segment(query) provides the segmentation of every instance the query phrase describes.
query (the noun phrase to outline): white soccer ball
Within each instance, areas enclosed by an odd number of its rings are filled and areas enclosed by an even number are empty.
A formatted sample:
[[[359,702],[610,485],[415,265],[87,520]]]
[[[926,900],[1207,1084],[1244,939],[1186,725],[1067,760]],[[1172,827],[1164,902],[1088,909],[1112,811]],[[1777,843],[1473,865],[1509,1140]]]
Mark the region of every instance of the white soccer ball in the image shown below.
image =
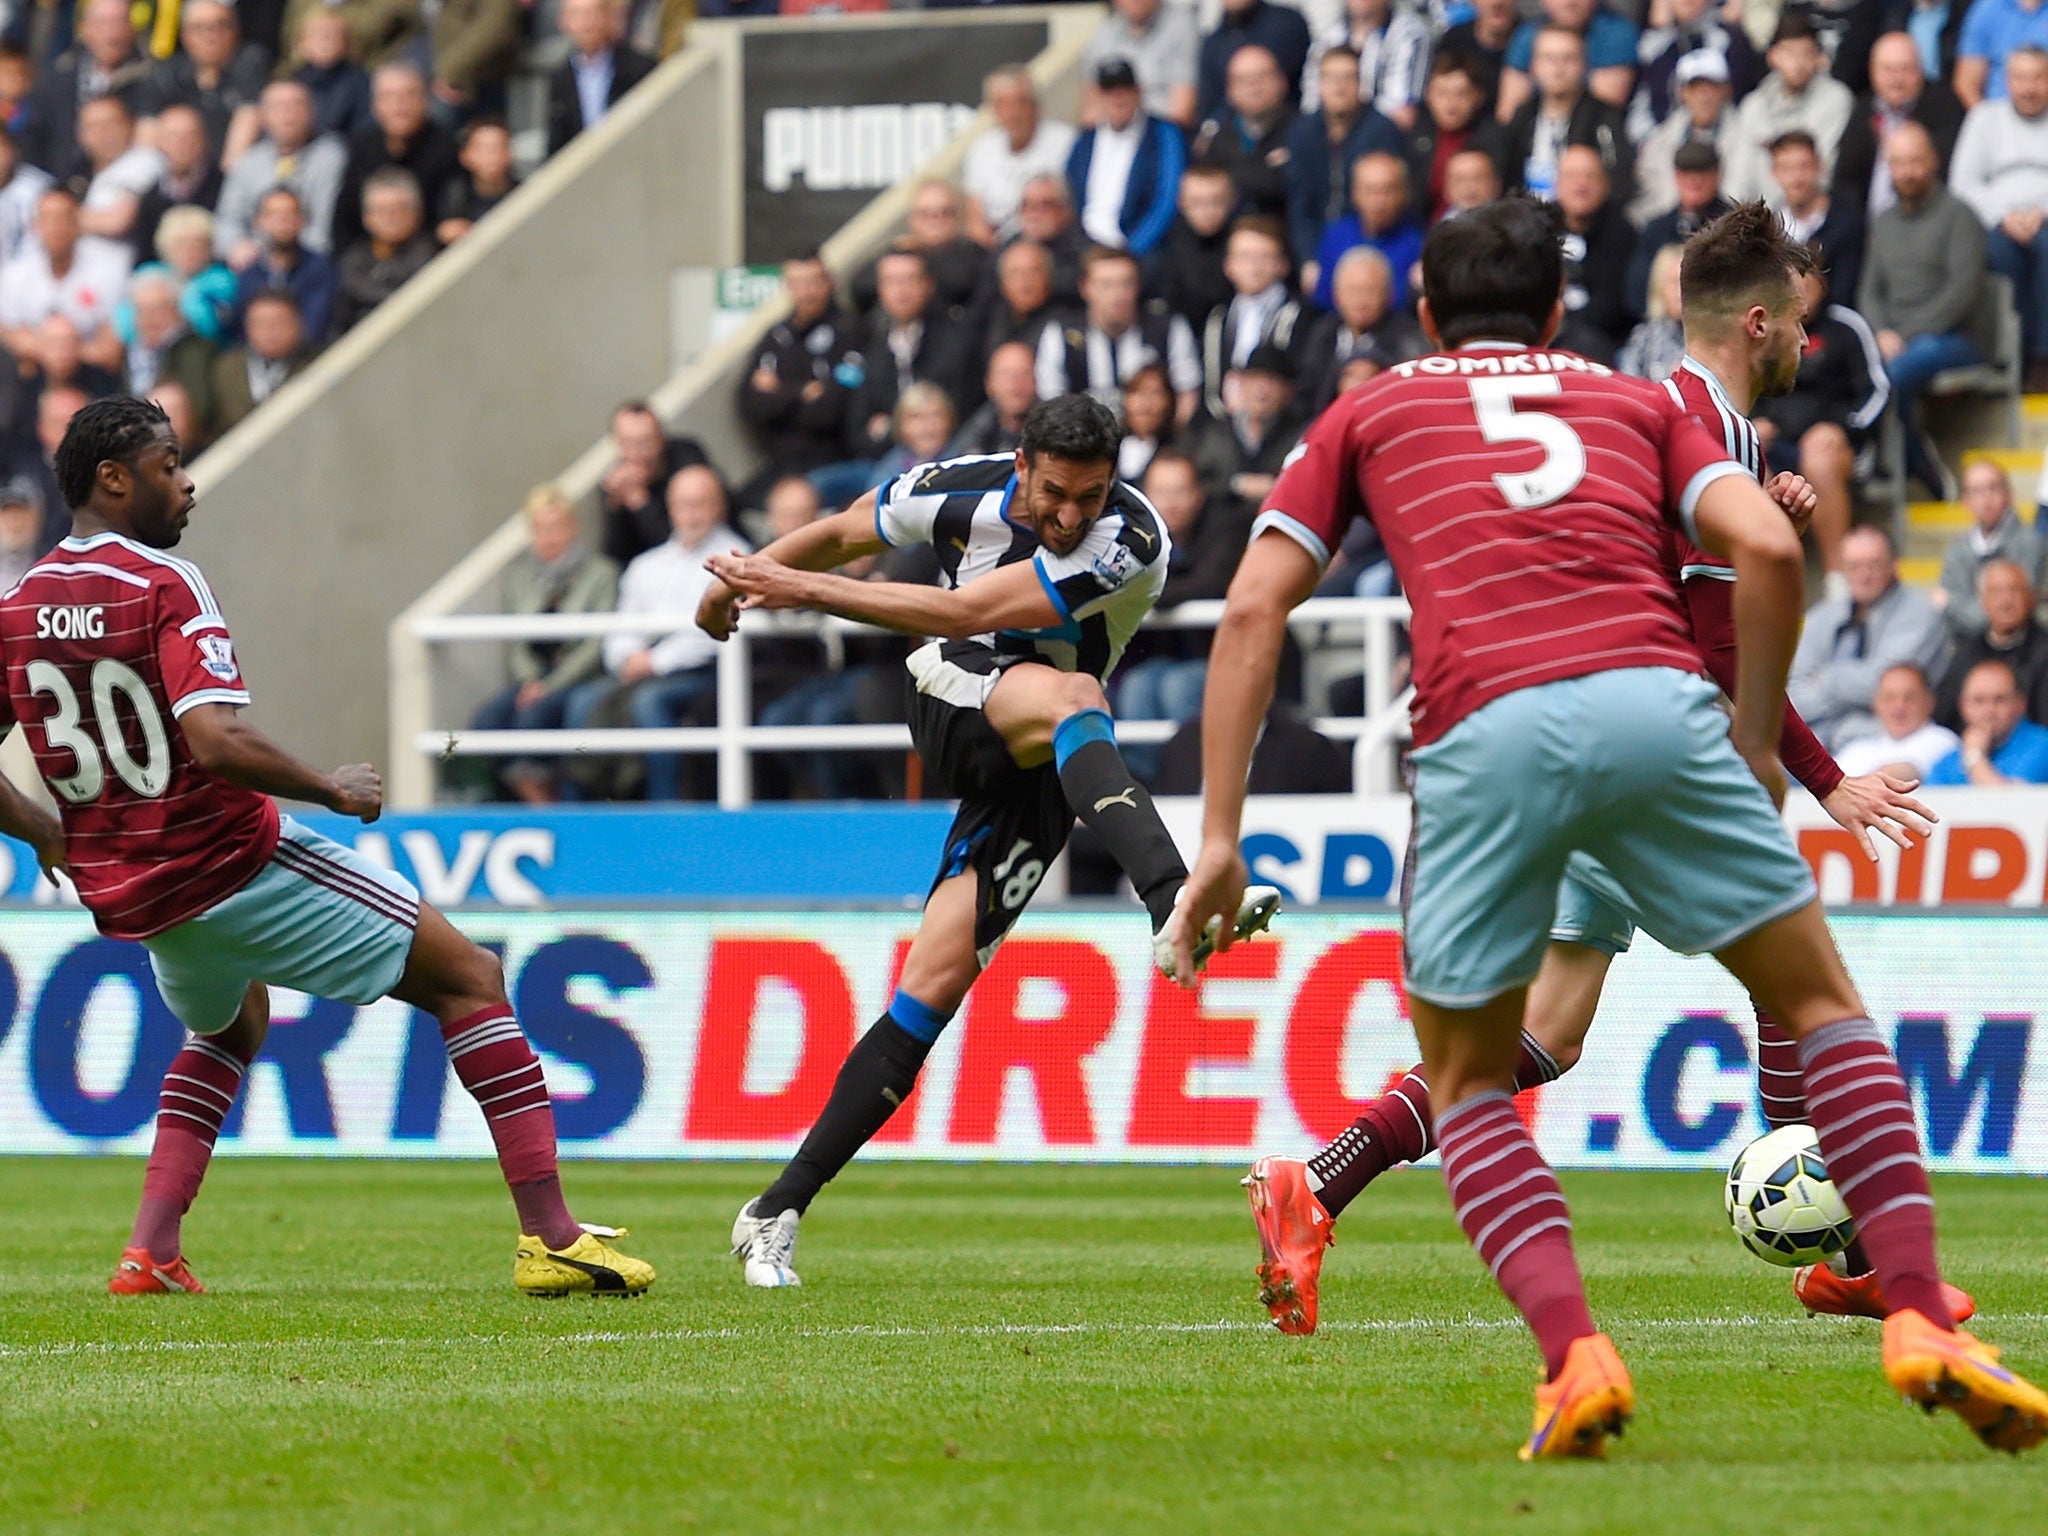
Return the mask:
[[[1748,1145],[1738,1155],[1727,1177],[1725,1196],[1727,1215],[1739,1238],[1752,1253],[1772,1264],[1791,1267],[1820,1263],[1845,1249],[1855,1234],[1849,1212],[1827,1170],[1813,1128],[1804,1124],[1778,1128]]]

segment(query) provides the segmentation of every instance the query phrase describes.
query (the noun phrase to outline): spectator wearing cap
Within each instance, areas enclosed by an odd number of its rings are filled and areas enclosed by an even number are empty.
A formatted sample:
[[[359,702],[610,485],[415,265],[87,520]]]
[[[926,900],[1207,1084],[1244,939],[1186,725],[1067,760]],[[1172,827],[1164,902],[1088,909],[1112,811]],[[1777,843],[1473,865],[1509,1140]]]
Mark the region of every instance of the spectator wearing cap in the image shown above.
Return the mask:
[[[1767,199],[1793,241],[1818,250],[1828,267],[1830,288],[1845,294],[1854,294],[1859,284],[1866,230],[1860,210],[1851,202],[1838,202],[1830,196],[1817,144],[1804,129],[1791,129],[1770,146],[1771,189]]]
[[[1323,61],[1333,49],[1348,51],[1361,98],[1404,132],[1412,126],[1428,75],[1432,40],[1429,24],[1419,13],[1391,0],[1342,0],[1343,17],[1315,39],[1301,78],[1303,112],[1312,112],[1323,106]]]
[[[1146,261],[1148,294],[1192,327],[1200,325],[1217,305],[1229,302],[1234,291],[1223,267],[1237,194],[1228,172],[1215,165],[1191,166],[1182,174],[1174,217],[1162,242]]]
[[[1996,559],[2016,564],[2037,591],[2048,581],[2048,548],[2037,529],[2021,519],[2014,506],[2010,482],[2003,468],[1994,461],[1980,460],[1967,467],[1961,480],[1962,503],[1973,525],[1955,538],[1944,553],[1939,585],[1929,594],[1954,634],[1961,637],[1984,628],[1986,615],[1979,599],[1979,577],[1985,566]]]
[[[1315,68],[1320,80],[1316,108],[1297,118],[1290,133],[1285,171],[1289,243],[1296,263],[1312,262],[1324,228],[1344,213],[1353,165],[1367,152],[1405,153],[1401,131],[1361,96],[1358,56],[1347,43],[1324,50]]]
[[[1489,110],[1479,67],[1472,57],[1444,48],[1435,58],[1415,125],[1406,138],[1404,153],[1408,163],[1414,210],[1430,226],[1442,217],[1449,201],[1446,184],[1449,167],[1458,156],[1469,151],[1483,152],[1494,162],[1497,182],[1505,183],[1511,150],[1506,131]]]
[[[1268,0],[1224,0],[1218,27],[1204,38],[1199,52],[1197,118],[1201,120],[1220,113],[1226,105],[1228,65],[1241,48],[1255,46],[1265,49],[1287,83],[1289,105],[1295,105],[1311,45],[1310,27],[1300,11]]]
[[[1342,392],[1340,383],[1347,368],[1355,361],[1368,360],[1378,371],[1427,352],[1428,346],[1416,322],[1393,302],[1394,276],[1386,256],[1371,246],[1359,246],[1340,258],[1331,277],[1332,308],[1314,321],[1300,349],[1299,394],[1311,413],[1320,413]]]
[[[1554,188],[1558,157],[1569,144],[1595,148],[1616,184],[1628,182],[1632,150],[1627,138],[1621,109],[1588,91],[1585,42],[1577,31],[1548,25],[1537,32],[1529,60],[1534,87],[1508,123],[1508,162],[1504,168],[1508,182],[1543,197]]]
[[[1461,59],[1482,95],[1482,116],[1499,124],[1498,105],[1500,84],[1506,52],[1521,24],[1515,0],[1473,0],[1471,17],[1447,29],[1437,43],[1431,74],[1445,57]]]
[[[1906,441],[1906,471],[1944,499],[1953,499],[1953,480],[1914,415],[1920,389],[1939,372],[1980,361],[1985,339],[1973,333],[1986,273],[1986,233],[1972,210],[1938,180],[1933,146],[1927,131],[1911,121],[1894,131],[1885,147],[1898,202],[1871,226],[1857,307],[1874,328],[1898,407]]]
[[[1345,253],[1361,246],[1373,247],[1386,257],[1393,274],[1395,305],[1405,308],[1409,305],[1410,273],[1420,258],[1425,233],[1410,211],[1411,198],[1406,165],[1399,156],[1375,153],[1361,158],[1353,170],[1352,211],[1329,226],[1317,251],[1315,303],[1325,309],[1331,307],[1331,274]]]
[[[1006,66],[990,73],[984,81],[983,99],[996,121],[970,142],[960,177],[966,200],[966,233],[986,247],[1016,235],[1024,188],[1035,176],[1063,173],[1077,136],[1073,126],[1044,115],[1029,71],[1021,66]]]
[[[1625,277],[1633,254],[1635,233],[1613,191],[1598,152],[1589,146],[1571,146],[1560,157],[1554,200],[1565,221],[1563,246],[1565,318],[1557,339],[1561,346],[1604,363],[1611,361],[1631,330],[1625,292]]]
[[[1103,19],[1085,46],[1082,63],[1085,91],[1081,121],[1090,126],[1102,120],[1103,106],[1097,81],[1102,66],[1114,58],[1129,63],[1140,86],[1144,111],[1187,130],[1196,121],[1198,60],[1202,41],[1192,7],[1175,0],[1112,0],[1112,13]]]
[[[1172,220],[1181,172],[1187,161],[1186,144],[1177,126],[1143,111],[1136,75],[1129,61],[1114,58],[1097,69],[1096,82],[1102,105],[1101,121],[1079,135],[1067,164],[1067,177],[1083,233],[1099,246],[1145,255],[1158,246]]]
[[[1234,391],[1234,379],[1259,347],[1272,347],[1287,355],[1291,370],[1307,333],[1304,302],[1291,294],[1287,281],[1290,268],[1284,232],[1278,221],[1256,213],[1236,220],[1229,235],[1224,271],[1233,288],[1233,298],[1210,311],[1201,333],[1205,405],[1211,415],[1223,414]]]
[[[1969,5],[1958,42],[1954,74],[1955,92],[1965,107],[1975,107],[1981,100],[2003,100],[2008,90],[2006,66],[2013,52],[2025,46],[2048,47],[2048,4],[2041,0],[1976,0]]]
[[[2029,392],[2048,389],[2048,229],[2043,226],[2048,213],[2048,52],[2032,45],[2015,49],[2006,61],[2007,96],[2002,100],[1985,100],[1970,110],[1958,139],[1948,184],[1985,225],[1989,267],[2012,281],[2023,330]]]
[[[1725,171],[1729,196],[1736,201],[1749,201],[1769,195],[1770,146],[1789,131],[1802,130],[1811,137],[1820,153],[1826,173],[1831,174],[1834,156],[1854,109],[1854,97],[1848,88],[1825,73],[1826,59],[1810,21],[1794,12],[1781,19],[1767,55],[1772,72],[1737,108],[1737,122],[1726,152]]]
[[[2025,718],[2026,701],[2012,668],[2003,659],[1981,660],[1964,679],[1958,705],[1962,726],[1960,747],[1937,763],[1924,780],[1927,787],[1966,786],[1989,787],[2048,783],[2048,729]]]
[[[1540,0],[1540,18],[1522,22],[1506,52],[1497,110],[1503,121],[1511,121],[1520,108],[1543,88],[1534,66],[1535,46],[1540,33],[1552,29],[1567,31],[1580,39],[1589,95],[1625,113],[1635,86],[1640,37],[1635,24],[1594,0]]]
[[[1235,401],[1219,414],[1203,414],[1194,420],[1182,442],[1195,463],[1206,495],[1212,503],[1232,503],[1247,511],[1255,510],[1271,491],[1284,462],[1307,429],[1310,419],[1296,398],[1295,373],[1288,356],[1278,347],[1263,345],[1255,349],[1238,375]]]
[[[552,157],[579,134],[599,122],[630,90],[654,71],[657,62],[623,40],[624,8],[614,0],[562,0],[558,24],[572,51],[548,76],[547,154]]]
[[[1722,195],[1720,157],[1711,143],[1694,141],[1682,145],[1673,155],[1674,190],[1677,198],[1676,205],[1644,226],[1638,237],[1626,281],[1631,314],[1645,314],[1650,284],[1650,266],[1657,253],[1667,246],[1684,244],[1698,229],[1731,210],[1733,205]]]
[[[1727,22],[1724,9],[1707,0],[1669,0],[1669,22],[1643,32],[1638,52],[1641,67],[1627,118],[1632,135],[1641,141],[1672,115],[1683,100],[1682,64],[1695,55],[1720,61],[1720,80],[1739,96],[1754,88],[1766,70],[1742,25]]]
[[[44,517],[39,494],[33,482],[23,476],[0,482],[0,590],[8,590],[21,581],[31,566],[39,559]]]
[[[1964,109],[1946,83],[1925,76],[1920,52],[1912,37],[1902,30],[1884,34],[1873,43],[1869,58],[1870,90],[1856,102],[1835,159],[1833,196],[1856,204],[1871,223],[1897,200],[1880,147],[1894,129],[1911,120],[1928,131],[1944,175],[1963,120]]]
[[[1628,210],[1631,220],[1640,228],[1677,206],[1678,196],[1673,162],[1679,148],[1698,141],[1723,150],[1734,127],[1733,92],[1727,62],[1721,54],[1703,48],[1679,60],[1670,78],[1676,104],[1639,144],[1636,157],[1636,192]]]
[[[1236,51],[1228,65],[1226,107],[1204,118],[1190,145],[1191,162],[1218,165],[1229,171],[1239,194],[1239,211],[1285,219],[1287,208],[1291,132],[1296,118],[1292,85],[1267,49],[1250,44]]]

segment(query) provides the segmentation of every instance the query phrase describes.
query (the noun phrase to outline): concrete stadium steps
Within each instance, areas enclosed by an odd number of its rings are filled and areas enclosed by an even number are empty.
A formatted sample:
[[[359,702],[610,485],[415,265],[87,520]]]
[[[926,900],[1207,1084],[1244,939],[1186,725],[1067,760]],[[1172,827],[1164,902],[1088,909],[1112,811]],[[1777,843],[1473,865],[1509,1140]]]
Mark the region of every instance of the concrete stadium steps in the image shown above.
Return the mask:
[[[2048,454],[2048,395],[2030,395],[2022,401],[2020,445],[2009,448],[1973,448],[1962,452],[1956,466],[1959,472],[1976,462],[1989,461],[2002,465],[2011,480],[2019,513],[2026,521],[2034,522],[2044,459]],[[1926,501],[1907,504],[1901,567],[1907,581],[1930,584],[1938,580],[1941,558],[1948,544],[1971,524],[1967,511],[1957,502]]]

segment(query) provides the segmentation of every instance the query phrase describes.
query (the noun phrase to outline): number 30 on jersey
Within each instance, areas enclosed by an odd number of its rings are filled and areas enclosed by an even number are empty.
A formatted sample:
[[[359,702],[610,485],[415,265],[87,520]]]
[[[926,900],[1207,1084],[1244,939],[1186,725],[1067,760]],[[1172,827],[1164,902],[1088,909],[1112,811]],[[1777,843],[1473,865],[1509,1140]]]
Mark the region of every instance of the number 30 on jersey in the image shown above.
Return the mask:
[[[128,664],[113,658],[101,658],[92,667],[89,683],[95,735],[84,727],[79,696],[64,671],[45,658],[29,662],[25,675],[31,691],[51,697],[55,710],[42,726],[50,744],[73,754],[78,766],[71,775],[48,780],[54,793],[77,805],[99,798],[110,766],[120,783],[138,797],[152,799],[164,794],[172,773],[172,753],[164,721],[145,680]],[[143,755],[139,761],[128,743],[116,705],[117,698],[126,700],[142,735]]]

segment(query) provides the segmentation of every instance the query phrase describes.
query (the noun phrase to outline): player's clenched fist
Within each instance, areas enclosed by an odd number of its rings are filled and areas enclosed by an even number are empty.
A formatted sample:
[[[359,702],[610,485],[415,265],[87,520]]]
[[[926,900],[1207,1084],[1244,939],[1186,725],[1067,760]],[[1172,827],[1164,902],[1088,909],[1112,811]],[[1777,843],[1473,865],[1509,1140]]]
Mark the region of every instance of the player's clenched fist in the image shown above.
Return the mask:
[[[715,640],[722,642],[730,637],[737,625],[740,595],[721,581],[713,580],[702,597],[696,617],[697,626]]]
[[[333,792],[327,806],[337,814],[354,816],[366,823],[376,820],[382,811],[383,789],[381,776],[371,765],[364,763],[337,768],[331,776]]]
[[[1768,494],[1787,514],[1797,529],[1803,533],[1810,522],[1817,505],[1817,493],[1805,478],[1793,472],[1781,472],[1772,479],[1766,487]]]

